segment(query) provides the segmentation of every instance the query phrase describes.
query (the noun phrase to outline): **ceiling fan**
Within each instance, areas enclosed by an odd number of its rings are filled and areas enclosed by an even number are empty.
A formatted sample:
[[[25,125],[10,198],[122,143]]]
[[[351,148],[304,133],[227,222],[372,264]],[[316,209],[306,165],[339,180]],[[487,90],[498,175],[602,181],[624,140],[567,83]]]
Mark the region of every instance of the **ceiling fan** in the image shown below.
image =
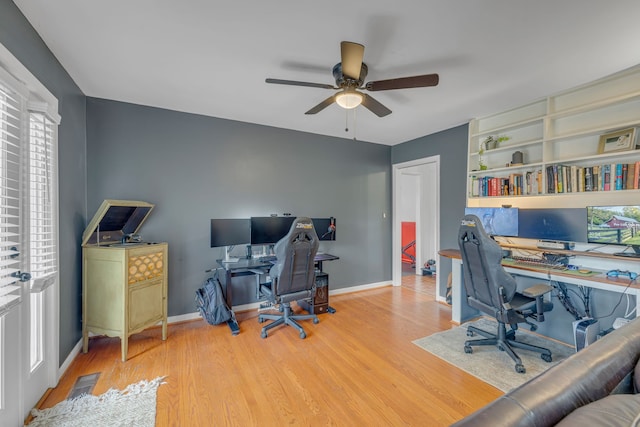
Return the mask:
[[[341,62],[335,65],[332,72],[335,79],[335,85],[267,78],[266,83],[300,86],[337,90],[338,92],[307,111],[305,114],[315,114],[321,111],[334,102],[346,109],[352,109],[361,104],[379,117],[383,117],[393,112],[369,95],[362,92],[363,90],[376,91],[425,87],[436,86],[440,80],[438,74],[430,74],[375,81],[364,82],[368,72],[368,66],[363,62],[364,46],[355,42],[343,41],[341,45]]]

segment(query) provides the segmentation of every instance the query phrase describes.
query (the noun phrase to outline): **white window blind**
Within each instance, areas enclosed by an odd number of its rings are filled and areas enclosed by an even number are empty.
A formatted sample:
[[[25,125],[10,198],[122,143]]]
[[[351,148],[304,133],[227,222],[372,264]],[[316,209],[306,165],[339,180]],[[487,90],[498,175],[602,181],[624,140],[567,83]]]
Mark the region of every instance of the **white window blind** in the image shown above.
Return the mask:
[[[56,186],[56,137],[57,125],[53,122],[43,113],[31,111],[29,115],[29,157],[28,161],[29,181],[29,262],[28,269],[32,276],[32,292],[42,290],[53,283],[58,266],[57,254],[56,217],[56,202],[57,196],[54,190]]]
[[[22,111],[23,98],[17,93],[0,81],[0,316],[5,312],[20,301],[20,288],[15,276],[20,270],[20,220],[21,216],[20,207],[20,159],[21,135],[23,126]]]

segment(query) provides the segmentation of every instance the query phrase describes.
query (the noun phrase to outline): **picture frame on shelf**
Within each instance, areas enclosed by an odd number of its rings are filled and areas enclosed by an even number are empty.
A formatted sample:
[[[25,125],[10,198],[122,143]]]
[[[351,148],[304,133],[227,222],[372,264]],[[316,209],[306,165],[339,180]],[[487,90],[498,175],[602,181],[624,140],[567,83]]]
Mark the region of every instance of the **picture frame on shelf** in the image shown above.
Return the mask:
[[[599,141],[598,154],[602,154],[606,153],[632,150],[636,148],[636,128],[630,128],[601,135]]]

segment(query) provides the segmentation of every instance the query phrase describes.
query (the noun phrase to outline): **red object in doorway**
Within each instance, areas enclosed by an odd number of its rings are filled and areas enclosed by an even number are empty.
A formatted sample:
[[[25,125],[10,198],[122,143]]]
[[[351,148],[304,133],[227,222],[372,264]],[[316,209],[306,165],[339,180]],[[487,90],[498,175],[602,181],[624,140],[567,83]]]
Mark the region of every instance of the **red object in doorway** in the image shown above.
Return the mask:
[[[402,262],[412,264],[410,265],[415,265],[416,257],[415,259],[416,250],[415,252],[416,234],[416,222],[401,222],[401,234],[402,256]]]

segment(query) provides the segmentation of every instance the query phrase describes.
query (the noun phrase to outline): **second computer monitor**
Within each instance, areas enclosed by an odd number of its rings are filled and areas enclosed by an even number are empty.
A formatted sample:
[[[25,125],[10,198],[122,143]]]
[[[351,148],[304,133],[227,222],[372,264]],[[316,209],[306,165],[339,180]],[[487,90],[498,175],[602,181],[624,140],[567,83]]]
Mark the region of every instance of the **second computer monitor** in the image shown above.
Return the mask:
[[[255,245],[274,244],[287,235],[290,229],[291,225],[296,218],[292,216],[276,217],[251,217],[251,244]]]

